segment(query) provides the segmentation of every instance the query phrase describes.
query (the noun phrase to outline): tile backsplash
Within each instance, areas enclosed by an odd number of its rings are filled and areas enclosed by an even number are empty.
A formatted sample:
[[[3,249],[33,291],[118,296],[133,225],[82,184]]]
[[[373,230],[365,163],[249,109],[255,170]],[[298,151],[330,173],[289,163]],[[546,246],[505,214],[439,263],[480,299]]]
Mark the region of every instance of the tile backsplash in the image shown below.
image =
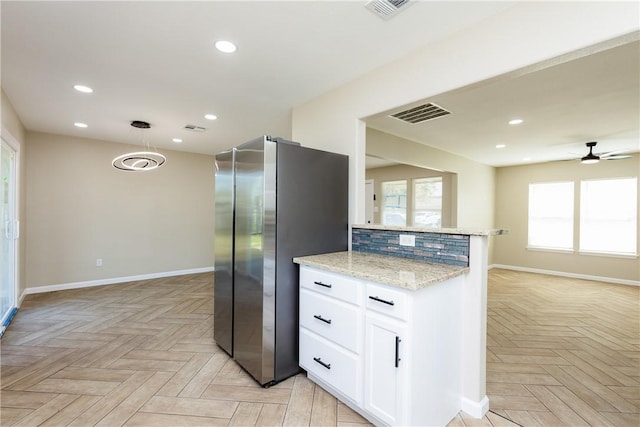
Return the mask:
[[[352,241],[352,250],[357,251],[415,259],[433,263],[439,263],[469,267],[469,235],[447,234],[432,232],[403,231],[357,228],[353,228],[351,237]],[[415,236],[415,246],[400,246],[399,241],[399,234],[411,235]]]

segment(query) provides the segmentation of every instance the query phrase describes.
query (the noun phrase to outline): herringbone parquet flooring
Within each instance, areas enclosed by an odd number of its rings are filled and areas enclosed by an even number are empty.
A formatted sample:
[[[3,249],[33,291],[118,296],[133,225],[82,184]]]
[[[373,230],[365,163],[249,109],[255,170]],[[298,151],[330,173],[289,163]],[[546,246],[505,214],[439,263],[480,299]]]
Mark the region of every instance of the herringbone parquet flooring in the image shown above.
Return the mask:
[[[635,287],[501,270],[491,270],[489,284],[487,356],[487,392],[492,410],[522,425],[531,426],[640,426],[640,288]]]
[[[200,274],[28,296],[1,341],[1,426],[106,426],[303,425],[363,427],[367,422],[300,374],[269,389],[262,389],[216,346],[212,338],[212,274]],[[524,425],[593,425],[638,426],[639,416],[639,288],[628,287],[499,270],[490,271],[488,346],[488,392],[493,413],[478,421],[460,413],[449,426],[513,426],[504,416]]]

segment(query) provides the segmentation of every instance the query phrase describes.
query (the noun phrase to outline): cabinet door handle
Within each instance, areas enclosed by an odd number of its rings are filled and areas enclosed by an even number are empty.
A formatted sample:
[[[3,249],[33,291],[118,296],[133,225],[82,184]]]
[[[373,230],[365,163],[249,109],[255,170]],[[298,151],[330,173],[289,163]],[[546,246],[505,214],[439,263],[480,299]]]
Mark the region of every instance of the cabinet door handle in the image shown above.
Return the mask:
[[[328,324],[330,324],[332,323],[331,319],[326,319],[324,318],[320,315],[314,315],[313,317],[319,320]]]
[[[369,299],[371,299],[391,306],[395,305],[394,301],[393,300],[389,301],[382,299],[377,296],[369,296]]]
[[[331,369],[331,365],[330,363],[326,363],[321,360],[322,359],[318,357],[314,357],[313,360],[321,365],[327,369]]]
[[[396,336],[395,339],[395,367],[398,368],[399,366],[399,361],[401,360],[399,356],[399,347],[401,340],[399,336]]]
[[[328,288],[332,288],[332,285],[330,284],[326,284],[322,282],[318,281],[314,281],[313,283],[320,286]]]

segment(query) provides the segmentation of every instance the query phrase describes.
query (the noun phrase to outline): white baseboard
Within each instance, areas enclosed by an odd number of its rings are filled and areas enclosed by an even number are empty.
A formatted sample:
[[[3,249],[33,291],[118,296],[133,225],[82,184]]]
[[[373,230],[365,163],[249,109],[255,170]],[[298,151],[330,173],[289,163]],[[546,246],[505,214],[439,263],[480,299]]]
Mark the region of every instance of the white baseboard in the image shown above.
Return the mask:
[[[29,287],[24,290],[19,300],[18,306],[20,306],[26,295],[40,293],[91,287],[129,282],[176,276],[209,272],[214,271],[214,267],[205,267],[201,268],[154,273],[140,275],[101,279],[96,280],[70,283],[62,284],[33,287]]]
[[[640,286],[640,281],[622,279],[607,277],[589,275],[549,270],[531,268],[498,264],[491,264],[488,269],[498,268],[502,269],[542,274],[565,277],[596,281],[634,286]]]
[[[489,408],[489,398],[485,395],[481,401],[477,402],[464,397],[462,399],[461,410],[470,415],[475,418],[480,419],[488,412]]]

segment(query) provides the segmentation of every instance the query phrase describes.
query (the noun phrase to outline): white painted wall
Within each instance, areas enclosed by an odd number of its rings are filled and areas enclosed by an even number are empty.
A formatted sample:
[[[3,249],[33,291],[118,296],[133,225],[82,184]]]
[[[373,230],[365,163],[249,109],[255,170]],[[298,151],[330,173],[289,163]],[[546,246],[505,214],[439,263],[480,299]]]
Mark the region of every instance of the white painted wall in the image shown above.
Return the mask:
[[[638,2],[523,2],[475,26],[428,45],[411,55],[373,71],[359,79],[334,90],[293,109],[292,118],[292,138],[308,146],[350,155],[350,219],[352,223],[364,223],[365,127],[362,118],[455,89],[510,73],[523,73],[562,56],[566,59],[581,56],[600,49],[610,41],[640,31]],[[481,195],[494,193],[495,178],[487,177],[471,191],[459,195],[458,227],[493,227],[494,200],[484,202]],[[431,167],[438,169],[439,165],[435,164]]]
[[[214,156],[162,150],[167,157],[167,164],[156,170],[138,173],[115,170],[110,163],[113,157],[132,150],[132,145],[45,133],[27,132],[28,145],[26,167],[27,207],[26,220],[29,226],[24,237],[26,242],[26,290],[53,290],[47,286],[63,286],[84,282],[114,283],[123,278],[212,268],[214,263]],[[96,267],[96,259],[102,259],[104,265]]]

